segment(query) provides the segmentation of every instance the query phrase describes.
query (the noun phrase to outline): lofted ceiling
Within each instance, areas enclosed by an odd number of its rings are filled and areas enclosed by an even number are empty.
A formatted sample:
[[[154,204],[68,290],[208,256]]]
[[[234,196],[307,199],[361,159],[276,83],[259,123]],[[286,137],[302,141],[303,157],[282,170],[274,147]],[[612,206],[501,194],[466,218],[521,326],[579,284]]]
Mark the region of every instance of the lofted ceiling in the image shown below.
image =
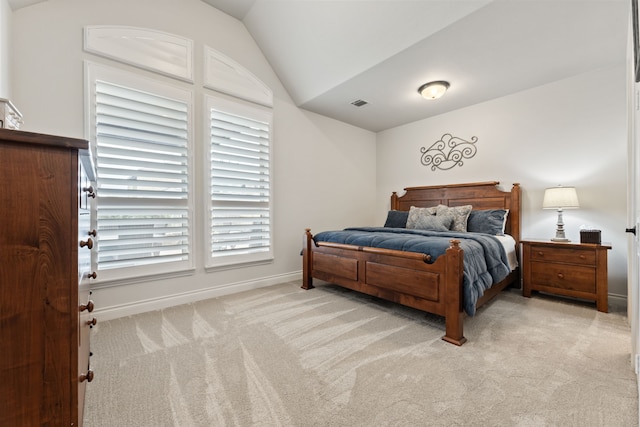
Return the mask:
[[[625,63],[630,2],[625,0],[208,0],[203,1],[241,20],[262,50],[293,99],[299,107],[373,131],[379,131],[458,109],[600,68]],[[431,80],[447,80],[451,86],[443,98],[433,101],[424,100],[417,92],[419,86]],[[360,108],[350,103],[362,99],[368,103]]]
[[[379,131],[451,111],[601,68],[626,63],[630,0],[201,0],[242,21],[270,63],[297,106],[372,131]],[[425,101],[416,91],[422,84],[434,80],[447,80],[451,87],[442,99]],[[8,0],[13,10],[46,0]],[[351,103],[360,100],[366,101],[365,106],[357,107]]]

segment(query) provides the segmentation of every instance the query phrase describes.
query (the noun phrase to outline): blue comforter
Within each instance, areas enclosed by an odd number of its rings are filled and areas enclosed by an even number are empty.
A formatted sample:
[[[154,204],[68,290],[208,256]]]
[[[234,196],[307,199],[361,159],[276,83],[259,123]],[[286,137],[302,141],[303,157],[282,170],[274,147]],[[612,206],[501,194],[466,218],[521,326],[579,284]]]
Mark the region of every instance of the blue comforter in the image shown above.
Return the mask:
[[[464,251],[464,272],[463,276],[464,294],[463,306],[466,313],[472,317],[475,313],[477,301],[491,285],[504,279],[510,272],[506,253],[502,244],[493,236],[481,233],[439,232],[412,229],[381,227],[360,227],[334,231],[325,231],[313,236],[316,242],[323,241],[369,247],[374,247],[429,254],[434,262],[450,245],[450,240],[455,239],[460,240],[460,246]]]

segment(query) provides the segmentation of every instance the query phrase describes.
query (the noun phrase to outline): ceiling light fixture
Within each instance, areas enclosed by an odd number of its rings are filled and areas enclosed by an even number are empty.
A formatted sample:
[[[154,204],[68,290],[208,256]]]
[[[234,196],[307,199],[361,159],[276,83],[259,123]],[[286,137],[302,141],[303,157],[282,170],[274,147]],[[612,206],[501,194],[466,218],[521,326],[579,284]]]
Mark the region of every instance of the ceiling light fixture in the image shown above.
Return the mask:
[[[434,81],[425,84],[421,86],[418,90],[422,97],[426,99],[431,100],[437,99],[443,96],[451,84],[445,81]]]

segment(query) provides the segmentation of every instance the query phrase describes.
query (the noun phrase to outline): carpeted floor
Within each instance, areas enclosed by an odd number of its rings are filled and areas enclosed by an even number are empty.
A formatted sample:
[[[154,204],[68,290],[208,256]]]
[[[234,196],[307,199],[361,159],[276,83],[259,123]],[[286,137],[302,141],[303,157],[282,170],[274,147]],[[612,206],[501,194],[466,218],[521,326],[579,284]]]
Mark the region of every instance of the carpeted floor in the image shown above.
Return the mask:
[[[516,291],[506,291],[465,321],[465,335],[469,341],[460,348],[440,340],[444,330],[443,319],[326,284],[305,292],[297,282],[265,288],[130,317],[98,323],[92,332],[92,367],[97,375],[86,391],[85,427],[181,426],[613,426],[636,426],[638,418],[637,381],[630,362],[630,330],[623,312],[599,313],[594,306],[541,296],[525,299]]]

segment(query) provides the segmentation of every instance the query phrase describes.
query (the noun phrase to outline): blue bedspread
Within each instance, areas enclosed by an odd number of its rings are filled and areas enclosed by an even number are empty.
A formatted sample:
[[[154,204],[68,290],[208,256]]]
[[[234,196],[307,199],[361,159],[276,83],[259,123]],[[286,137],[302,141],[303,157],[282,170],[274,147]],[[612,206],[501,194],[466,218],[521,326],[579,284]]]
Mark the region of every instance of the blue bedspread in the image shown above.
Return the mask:
[[[491,285],[504,279],[510,272],[506,253],[503,246],[494,236],[480,233],[438,232],[412,229],[381,227],[360,227],[334,231],[325,231],[313,236],[316,242],[323,241],[369,247],[374,247],[429,254],[434,262],[450,245],[450,240],[455,239],[460,241],[460,246],[464,251],[464,272],[463,276],[464,296],[463,306],[466,313],[472,317],[475,313],[477,301]]]

